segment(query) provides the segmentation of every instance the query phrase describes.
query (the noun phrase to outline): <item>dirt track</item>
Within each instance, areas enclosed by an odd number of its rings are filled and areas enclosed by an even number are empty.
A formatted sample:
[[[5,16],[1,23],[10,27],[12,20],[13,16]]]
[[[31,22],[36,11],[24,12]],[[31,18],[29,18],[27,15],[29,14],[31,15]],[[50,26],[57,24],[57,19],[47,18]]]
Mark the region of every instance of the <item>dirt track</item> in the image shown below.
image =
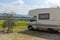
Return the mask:
[[[38,32],[30,31],[24,30],[26,31],[20,31],[19,33],[15,33],[5,34],[0,33],[0,40],[60,40],[60,34],[53,34],[42,32]],[[33,33],[32,34],[32,32],[33,32]]]

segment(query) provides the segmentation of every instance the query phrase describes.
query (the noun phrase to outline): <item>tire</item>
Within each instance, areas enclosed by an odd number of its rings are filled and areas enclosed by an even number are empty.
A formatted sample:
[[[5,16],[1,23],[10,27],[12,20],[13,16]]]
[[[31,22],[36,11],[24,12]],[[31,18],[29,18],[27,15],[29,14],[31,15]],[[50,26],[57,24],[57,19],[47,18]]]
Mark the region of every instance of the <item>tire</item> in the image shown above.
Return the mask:
[[[55,32],[52,28],[48,28],[47,32],[48,31],[50,33],[54,33]]]
[[[35,29],[31,26],[33,25],[28,25],[28,30],[33,30]]]

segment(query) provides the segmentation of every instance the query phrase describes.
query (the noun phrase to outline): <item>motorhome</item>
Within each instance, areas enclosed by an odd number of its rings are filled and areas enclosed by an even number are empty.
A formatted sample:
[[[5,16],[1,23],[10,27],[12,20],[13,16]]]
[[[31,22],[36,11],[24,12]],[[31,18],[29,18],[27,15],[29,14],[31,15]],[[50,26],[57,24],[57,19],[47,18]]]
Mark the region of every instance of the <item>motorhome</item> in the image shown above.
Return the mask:
[[[35,29],[42,30],[51,32],[56,31],[57,32],[58,31],[59,33],[60,29],[60,8],[43,8],[39,9],[34,9],[29,11],[29,15],[32,16],[34,16],[32,17],[36,19],[36,21],[32,21],[28,23],[28,29],[31,30],[37,30]]]

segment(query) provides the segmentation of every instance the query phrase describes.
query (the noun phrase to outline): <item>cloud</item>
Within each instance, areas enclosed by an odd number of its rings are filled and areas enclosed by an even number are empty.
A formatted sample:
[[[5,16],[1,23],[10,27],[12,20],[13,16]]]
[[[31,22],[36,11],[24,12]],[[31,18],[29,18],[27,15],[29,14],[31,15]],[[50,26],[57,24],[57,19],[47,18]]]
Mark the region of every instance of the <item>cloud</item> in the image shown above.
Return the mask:
[[[41,8],[48,8],[52,7],[56,8],[58,5],[60,8],[60,0],[39,0],[39,1],[35,3],[37,4],[33,6],[35,7],[38,8],[36,7]],[[36,1],[38,0],[34,0]]]
[[[23,9],[24,1],[22,0],[17,0],[13,2],[8,4],[0,3],[0,13],[3,12],[14,12],[22,14],[26,13],[26,11],[24,7]]]
[[[60,6],[60,0],[33,0],[32,2],[29,0],[29,1],[27,4],[24,2],[24,0],[17,0],[15,1],[14,1],[10,3],[6,4],[4,3],[0,3],[0,13],[3,12],[15,12],[20,14],[24,14],[24,15],[28,14],[28,11],[32,9],[40,8],[44,8],[55,7]],[[29,2],[30,2],[30,4],[28,4]],[[28,0],[25,0],[26,1]]]
[[[14,6],[15,5],[16,6],[20,6],[24,4],[24,1],[22,0],[18,0],[12,3],[9,3]]]
[[[60,0],[49,0],[47,1],[49,5],[50,6],[60,6]]]
[[[47,2],[54,4],[55,4],[59,5],[60,1],[60,0],[47,0]]]
[[[34,8],[48,8],[52,7],[56,8],[58,5],[60,8],[60,0],[34,0],[33,4],[35,1],[35,5],[31,5],[33,9]]]

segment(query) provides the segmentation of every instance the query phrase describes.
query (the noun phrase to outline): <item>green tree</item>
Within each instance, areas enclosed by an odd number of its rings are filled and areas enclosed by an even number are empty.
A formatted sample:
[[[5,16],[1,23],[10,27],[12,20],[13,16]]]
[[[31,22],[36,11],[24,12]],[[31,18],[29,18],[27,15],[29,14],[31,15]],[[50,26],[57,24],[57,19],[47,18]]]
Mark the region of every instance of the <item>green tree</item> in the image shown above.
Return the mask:
[[[15,13],[11,12],[13,13],[5,13],[4,21],[2,26],[3,28],[7,28],[7,32],[12,31],[13,31],[13,27],[15,26],[16,16],[15,18]]]

